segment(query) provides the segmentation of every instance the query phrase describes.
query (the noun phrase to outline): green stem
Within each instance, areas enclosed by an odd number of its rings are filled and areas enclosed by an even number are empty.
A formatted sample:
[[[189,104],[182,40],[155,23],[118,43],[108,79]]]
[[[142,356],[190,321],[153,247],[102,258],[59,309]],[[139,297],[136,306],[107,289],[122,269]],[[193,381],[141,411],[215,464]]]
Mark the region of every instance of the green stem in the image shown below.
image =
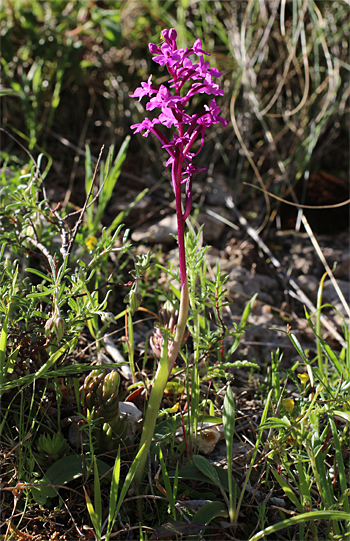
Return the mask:
[[[145,466],[148,454],[151,444],[158,415],[161,402],[167,381],[175,362],[181,346],[187,321],[188,310],[189,302],[187,278],[183,285],[181,295],[179,316],[172,349],[170,356],[168,356],[168,338],[165,333],[160,362],[154,380],[144,422],[140,444],[140,450],[144,444],[144,447],[141,458],[136,470],[134,481],[135,491],[139,493],[141,483],[145,474]]]

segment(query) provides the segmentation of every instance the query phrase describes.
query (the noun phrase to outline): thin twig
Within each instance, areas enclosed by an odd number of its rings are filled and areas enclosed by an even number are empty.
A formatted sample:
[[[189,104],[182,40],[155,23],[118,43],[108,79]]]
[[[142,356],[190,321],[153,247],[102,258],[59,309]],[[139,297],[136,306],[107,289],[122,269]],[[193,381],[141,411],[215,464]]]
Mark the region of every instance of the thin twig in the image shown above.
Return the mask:
[[[289,295],[308,307],[307,308],[312,312],[316,312],[317,309],[311,301],[299,287],[293,278],[289,277],[280,263],[257,233],[248,223],[236,207],[231,196],[226,198],[226,206],[231,209],[237,217],[240,223],[245,229],[248,234],[258,245],[269,258],[271,262],[281,276],[284,282],[286,281],[290,287],[287,291]],[[323,324],[336,340],[343,346],[346,344],[342,336],[340,335],[331,321],[322,314],[320,317]]]
[[[317,254],[325,268],[335,290],[349,318],[350,318],[350,311],[349,306],[328,264],[326,260],[310,226],[304,214],[302,216],[302,221],[306,231],[314,247]]]
[[[93,205],[99,196],[105,184],[109,174],[110,165],[111,157],[112,157],[111,153],[109,153],[107,165],[107,169],[105,177],[97,192],[90,203],[86,206],[85,211],[92,205]],[[66,215],[66,219],[71,217],[77,214],[81,213],[81,209],[78,210],[73,212]],[[104,145],[101,149],[101,153],[104,147]],[[97,161],[96,167],[98,167],[98,163]],[[98,161],[100,158],[99,156]]]
[[[75,241],[76,236],[81,225],[83,221],[83,219],[91,194],[92,194],[97,175],[98,168],[101,160],[103,151],[104,149],[104,145],[102,145],[99,155],[97,163],[95,167],[89,192],[87,195],[85,202],[81,210],[80,209],[80,214],[72,232],[71,238],[68,246],[67,253],[68,261],[71,254],[71,251]]]

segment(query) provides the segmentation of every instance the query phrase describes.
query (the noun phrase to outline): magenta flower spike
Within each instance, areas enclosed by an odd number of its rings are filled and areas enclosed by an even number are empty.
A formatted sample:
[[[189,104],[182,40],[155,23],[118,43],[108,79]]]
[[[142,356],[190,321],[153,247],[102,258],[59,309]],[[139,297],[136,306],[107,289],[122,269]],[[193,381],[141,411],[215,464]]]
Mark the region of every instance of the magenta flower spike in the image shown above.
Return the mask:
[[[140,101],[145,96],[149,96],[149,101],[146,105],[146,111],[160,111],[153,119],[145,118],[141,123],[131,126],[135,133],[140,132],[146,137],[151,133],[158,138],[170,156],[167,164],[172,166],[172,180],[176,204],[181,285],[182,289],[186,280],[186,269],[184,235],[185,221],[190,214],[192,203],[192,178],[194,173],[206,170],[196,169],[192,162],[193,158],[199,153],[203,146],[205,130],[213,124],[220,122],[224,125],[228,123],[219,116],[220,110],[214,97],[209,106],[205,104],[203,112],[190,115],[185,111],[191,98],[197,94],[206,94],[214,96],[221,96],[225,94],[211,78],[223,75],[215,68],[210,68],[209,62],[204,60],[203,55],[211,56],[203,50],[201,40],[197,38],[192,47],[178,50],[176,42],[177,34],[174,28],[162,31],[162,37],[164,41],[160,47],[150,42],[149,49],[154,56],[153,60],[160,65],[166,67],[170,76],[168,83],[157,86],[152,83],[152,74],[148,79],[147,83],[143,82],[130,97],[135,97]],[[198,137],[201,141],[200,150],[195,154],[189,151]],[[160,130],[161,125],[171,131],[171,135],[167,136]],[[185,194],[184,211],[182,207],[182,185],[185,185]],[[199,57],[199,63],[193,63],[192,56]],[[187,83],[185,91],[184,86],[188,81],[192,82],[191,87]]]

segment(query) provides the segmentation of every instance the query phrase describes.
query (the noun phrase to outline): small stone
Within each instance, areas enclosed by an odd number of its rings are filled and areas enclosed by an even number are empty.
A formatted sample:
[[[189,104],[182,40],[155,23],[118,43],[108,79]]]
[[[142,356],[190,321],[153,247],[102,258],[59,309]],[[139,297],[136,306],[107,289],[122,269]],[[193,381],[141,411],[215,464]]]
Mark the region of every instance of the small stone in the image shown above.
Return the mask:
[[[176,214],[171,215],[167,216],[158,222],[151,225],[144,224],[144,225],[134,230],[131,237],[134,242],[150,241],[151,240],[156,243],[174,243],[174,239],[171,235],[177,235],[177,221]]]
[[[204,211],[199,211],[198,215],[196,220],[200,227],[204,223],[203,233],[204,239],[204,243],[212,243],[218,241],[226,226],[223,222],[211,215]],[[227,210],[223,207],[211,207],[210,209],[218,215],[225,217],[227,216]]]
[[[142,412],[138,409],[134,403],[130,402],[119,402],[119,406],[120,416],[122,420],[126,415],[127,419],[127,438],[133,439],[136,433],[138,422],[142,416]]]

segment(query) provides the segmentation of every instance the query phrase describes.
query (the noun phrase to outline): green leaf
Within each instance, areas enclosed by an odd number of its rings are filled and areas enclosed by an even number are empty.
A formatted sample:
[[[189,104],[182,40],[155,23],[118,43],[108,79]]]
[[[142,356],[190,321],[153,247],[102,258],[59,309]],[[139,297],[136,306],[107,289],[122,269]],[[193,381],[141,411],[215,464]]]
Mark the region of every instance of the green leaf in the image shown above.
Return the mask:
[[[171,288],[173,293],[178,300],[180,300],[181,294],[180,289],[176,288],[171,282],[169,284]]]
[[[101,537],[100,524],[99,518],[86,491],[85,487],[83,487],[84,489],[85,494],[86,504],[91,521],[93,525],[94,529],[95,536],[97,541],[100,541]]]
[[[31,487],[31,493],[35,501],[38,505],[45,505],[47,502],[48,498],[51,498],[57,496],[57,493],[51,486],[45,485],[44,481],[39,481],[41,482],[37,483],[35,487]]]
[[[192,519],[191,523],[200,523],[206,525],[210,523],[213,519],[217,517],[226,518],[228,517],[227,507],[224,503],[219,501],[210,502],[203,505],[195,514]]]
[[[45,475],[38,485],[33,490],[40,493],[43,499],[42,505],[44,505],[47,498],[51,498],[56,496],[60,486],[65,485],[70,482],[81,477],[83,474],[83,465],[81,456],[75,455],[68,455],[58,460],[46,471]],[[98,459],[96,460],[99,476],[107,477],[109,475],[110,468],[107,464]],[[57,487],[56,491],[54,487]]]
[[[118,454],[116,458],[112,476],[112,481],[110,491],[109,511],[108,522],[108,530],[110,526],[114,515],[117,502],[118,493],[120,476],[120,468],[121,464],[120,455],[120,445],[118,449]]]
[[[292,490],[289,486],[288,484],[282,476],[272,468],[271,469],[271,470],[276,480],[279,484],[280,486],[287,496],[299,511],[303,511],[303,508],[299,501]]]
[[[5,376],[5,366],[6,350],[8,331],[9,312],[9,308],[8,306],[7,310],[3,323],[1,331],[0,340],[0,384],[2,387]],[[0,389],[0,397],[2,391]]]
[[[198,424],[205,423],[222,424],[223,421],[222,418],[214,416],[203,414],[205,415],[199,415],[198,418]],[[186,416],[186,419],[184,419],[186,425],[188,423],[188,419]]]
[[[159,455],[161,466],[163,479],[167,496],[169,501],[170,506],[173,511],[175,510],[175,503],[173,495],[173,493],[165,463],[162,451],[162,449],[159,450]]]
[[[235,422],[235,410],[234,399],[231,387],[229,385],[225,395],[223,407],[223,425],[226,443],[227,453],[228,472],[229,488],[229,508],[230,520],[234,521],[234,510],[236,502],[236,493],[235,486],[232,482],[232,451]]]
[[[250,300],[247,304],[243,312],[239,327],[242,331],[238,333],[234,341],[227,354],[228,359],[234,352],[235,352],[238,347],[240,342],[241,336],[243,334],[244,330],[243,330],[246,325],[248,318],[250,314],[255,301],[257,297],[256,293]]]
[[[110,19],[103,19],[103,21],[101,21],[101,25],[103,29],[103,34],[105,38],[109,41],[115,46],[119,48],[120,47],[122,31],[121,33],[121,25],[118,23]]]
[[[102,217],[104,211],[112,196],[113,191],[120,174],[123,162],[124,162],[127,154],[127,150],[130,140],[130,136],[128,135],[123,142],[116,157],[112,168],[109,173],[107,177],[104,185],[99,197],[98,207],[96,215],[94,221],[94,226],[96,227]],[[110,235],[111,233],[111,227],[110,226],[106,232]],[[116,226],[114,224],[113,230]]]
[[[102,506],[101,497],[100,482],[96,456],[94,458],[94,502],[95,506],[96,524],[94,525],[95,529],[95,532],[99,539],[101,538],[102,514]]]
[[[262,429],[271,428],[290,428],[291,424],[289,420],[284,416],[282,419],[271,417],[263,424],[258,427]]]
[[[305,354],[303,349],[295,335],[294,336],[291,332],[289,335],[290,339],[294,346],[297,351],[307,366],[308,363],[309,365],[309,362]]]
[[[45,298],[42,300],[46,300],[46,298],[48,303],[49,303],[53,302],[46,296],[53,294],[54,294],[55,290],[54,288],[49,288],[51,289],[45,288],[45,291],[41,292],[37,291],[38,292],[28,294],[26,297],[28,299]]]
[[[299,477],[299,481],[300,491],[304,501],[305,502],[311,507],[312,505],[310,490],[306,477],[304,466],[302,462],[302,461],[297,459],[297,463],[296,464]]]
[[[106,541],[109,541],[110,536],[112,528],[117,516],[120,509],[122,505],[127,492],[134,478],[137,469],[139,464],[142,457],[143,452],[145,448],[145,443],[139,450],[128,472],[123,485],[117,505],[115,506],[112,518],[109,515],[107,532],[106,537]]]
[[[341,491],[344,496],[343,507],[346,512],[350,513],[350,507],[349,496],[347,493],[347,477],[345,471],[341,445],[340,443],[336,425],[333,418],[330,416],[330,423],[332,431],[337,462],[339,478],[339,480]]]
[[[227,391],[225,395],[223,407],[223,412],[222,417],[224,432],[226,441],[232,440],[234,432],[235,420],[235,411],[234,400],[232,390],[230,386],[228,386]]]
[[[9,88],[1,88],[0,91],[0,97],[5,96],[16,96],[21,98],[24,99],[23,93],[19,91]]]
[[[43,279],[52,283],[53,281],[51,277],[47,275],[46,275],[40,271],[36,269],[32,268],[25,268],[26,272],[31,272],[29,273],[35,274]]]
[[[344,411],[334,410],[332,414],[340,417],[344,419],[345,421],[350,422],[350,412],[348,411]]]
[[[182,468],[178,471],[178,478],[181,479],[195,480],[208,483],[217,486],[217,483],[203,473],[197,467],[194,463],[192,463]],[[229,492],[228,471],[214,465],[210,465],[215,471],[219,479],[220,484],[223,489]],[[233,481],[236,485],[237,494],[240,490],[234,478],[233,477]],[[169,473],[169,477],[174,477],[174,472]]]
[[[196,467],[207,477],[212,480],[212,481],[215,485],[220,486],[220,480],[216,471],[211,463],[201,455],[196,455],[194,456],[193,457],[193,461]]]

